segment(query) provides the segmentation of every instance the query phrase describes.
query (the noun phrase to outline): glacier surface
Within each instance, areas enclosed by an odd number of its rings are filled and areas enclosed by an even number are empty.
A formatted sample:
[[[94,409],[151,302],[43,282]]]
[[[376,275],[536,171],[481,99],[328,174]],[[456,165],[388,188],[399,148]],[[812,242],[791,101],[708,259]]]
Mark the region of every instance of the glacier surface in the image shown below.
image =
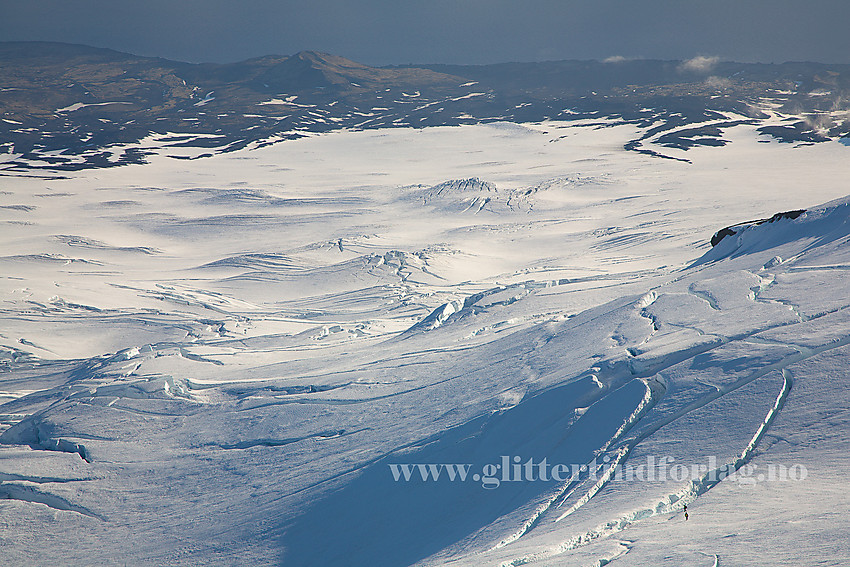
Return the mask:
[[[635,127],[589,121],[335,132],[193,161],[154,156],[149,164],[80,172],[2,177],[0,276],[0,531],[5,564],[320,565],[452,565],[845,564],[850,556],[846,490],[850,336],[850,211],[847,148],[836,142],[799,147],[768,141],[747,124],[730,129],[723,148],[691,148],[688,163],[623,150]],[[621,479],[618,470],[662,459],[696,473],[685,478]],[[798,217],[742,226],[711,248],[708,241],[719,228],[782,211],[805,209]],[[561,479],[528,478],[524,462],[583,465]]]

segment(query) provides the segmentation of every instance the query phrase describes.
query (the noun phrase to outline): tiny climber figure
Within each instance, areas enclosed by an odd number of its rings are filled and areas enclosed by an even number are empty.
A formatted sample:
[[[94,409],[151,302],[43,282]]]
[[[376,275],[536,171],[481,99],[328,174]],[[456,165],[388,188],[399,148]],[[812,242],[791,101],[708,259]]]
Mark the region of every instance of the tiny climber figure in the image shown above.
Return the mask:
[[[683,508],[684,515],[684,519],[687,521],[689,516],[688,513],[687,509],[687,505],[684,505]]]

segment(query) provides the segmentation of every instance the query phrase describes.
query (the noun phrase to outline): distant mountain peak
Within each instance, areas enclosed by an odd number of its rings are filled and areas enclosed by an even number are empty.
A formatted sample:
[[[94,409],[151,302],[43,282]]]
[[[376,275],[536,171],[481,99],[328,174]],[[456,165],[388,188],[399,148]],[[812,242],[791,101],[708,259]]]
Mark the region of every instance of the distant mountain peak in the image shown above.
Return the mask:
[[[370,67],[366,65],[350,60],[341,56],[310,50],[305,50],[297,53],[290,57],[292,59],[297,59],[310,62],[316,65],[327,66],[335,66],[347,68],[370,69]]]
[[[768,65],[698,60],[711,70],[711,77],[682,72],[678,61],[633,60],[618,62],[564,61],[473,66],[448,65],[373,67],[336,55],[314,51],[260,57],[236,63],[185,63],[78,45],[41,42],[0,42],[0,156],[6,157],[4,168],[21,166],[51,169],[100,167],[144,160],[144,148],[127,149],[122,159],[110,159],[102,148],[122,144],[130,146],[151,135],[163,135],[169,143],[230,151],[252,145],[338,129],[441,126],[493,122],[533,122],[603,117],[637,126],[641,132],[625,149],[687,162],[683,153],[694,146],[725,146],[724,130],[743,123],[758,124],[760,133],[785,142],[809,144],[832,140],[850,140],[850,121],[841,120],[835,112],[850,108],[850,66],[803,63]]]

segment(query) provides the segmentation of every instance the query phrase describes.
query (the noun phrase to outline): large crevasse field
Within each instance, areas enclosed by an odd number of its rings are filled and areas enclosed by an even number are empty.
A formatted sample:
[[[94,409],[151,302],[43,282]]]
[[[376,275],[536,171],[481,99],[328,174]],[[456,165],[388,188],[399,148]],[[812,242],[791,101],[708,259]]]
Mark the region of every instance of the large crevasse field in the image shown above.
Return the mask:
[[[744,124],[726,131],[727,146],[671,150],[691,164],[623,150],[636,126],[574,122],[336,132],[199,159],[174,159],[175,149],[151,157],[149,164],[49,175],[0,175],[0,559],[3,565],[277,565],[296,566],[517,565],[846,565],[850,558],[847,482],[850,388],[850,149],[835,142],[796,146],[770,140]],[[735,228],[713,248],[708,241],[723,227],[787,211],[798,213]]]

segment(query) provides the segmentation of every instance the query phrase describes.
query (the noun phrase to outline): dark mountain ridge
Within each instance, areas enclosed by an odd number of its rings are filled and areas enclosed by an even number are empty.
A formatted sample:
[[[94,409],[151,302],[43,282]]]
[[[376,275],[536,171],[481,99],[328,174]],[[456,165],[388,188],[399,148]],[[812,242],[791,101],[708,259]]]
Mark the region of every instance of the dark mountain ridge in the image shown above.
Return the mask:
[[[340,128],[419,127],[498,121],[531,121],[601,118],[638,124],[646,134],[628,143],[626,148],[671,158],[648,145],[685,149],[697,145],[723,145],[722,129],[744,122],[757,124],[771,113],[782,115],[782,122],[762,125],[762,132],[784,141],[810,143],[849,136],[850,122],[841,118],[850,101],[850,66],[813,63],[755,64],[723,62],[704,57],[689,61],[632,60],[514,63],[480,66],[436,65],[373,68],[337,56],[307,51],[290,56],[271,55],[229,64],[192,64],[77,45],[36,42],[0,42],[0,161],[5,169],[79,169],[143,161],[146,150],[136,146],[141,139],[156,137],[160,146],[197,147],[228,151]]]

